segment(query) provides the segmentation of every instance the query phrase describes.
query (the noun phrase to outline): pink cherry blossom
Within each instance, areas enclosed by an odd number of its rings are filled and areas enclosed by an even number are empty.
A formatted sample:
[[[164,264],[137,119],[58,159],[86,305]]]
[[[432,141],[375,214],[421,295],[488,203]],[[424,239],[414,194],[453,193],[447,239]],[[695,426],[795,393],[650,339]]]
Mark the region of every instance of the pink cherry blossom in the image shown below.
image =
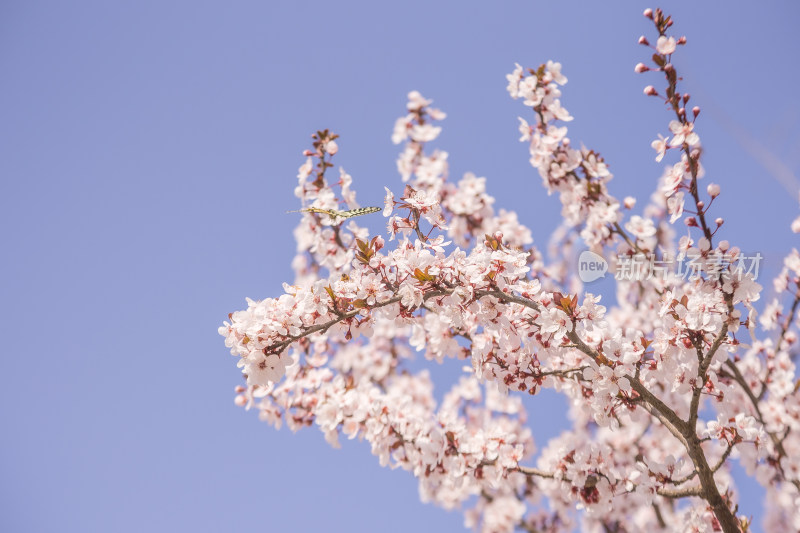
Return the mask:
[[[656,159],[655,157],[656,162],[660,162],[663,158],[668,147],[667,139],[660,134],[659,135],[657,140],[652,141],[651,146],[657,153]]]
[[[656,50],[661,54],[665,55],[669,55],[675,52],[676,48],[676,41],[674,37],[660,36],[657,41],[656,46]]]
[[[388,187],[384,187],[386,194],[384,200],[384,205],[383,216],[386,217],[390,216],[394,208],[394,196],[392,192]]]
[[[649,85],[646,94],[665,94],[672,138],[653,141],[659,163],[670,154],[660,179],[650,181],[654,194],[637,215],[634,196],[614,196],[611,166],[599,152],[570,139],[560,87],[567,83],[561,64],[550,61],[530,70],[517,64],[507,78],[509,95],[521,103],[520,139],[534,179],[561,204],[562,222],[552,237],[550,258],[535,245],[526,223],[541,224],[534,210],[520,214],[495,206],[491,177],[450,176],[449,154],[434,146],[446,115],[418,92],[412,91],[390,138],[401,147],[396,161],[402,195],[385,186],[384,208],[389,238],[372,234],[350,210],[357,207],[355,187],[362,179],[333,168],[338,136],[326,130],[315,133],[299,167],[295,194],[299,200],[293,280],[275,297],[246,301],[246,308],[230,314],[219,330],[244,377],[233,401],[275,427],[317,428],[329,444],[339,447],[341,438],[365,440],[378,463],[416,478],[421,499],[447,509],[461,509],[466,525],[482,531],[739,531],[750,527],[747,516],[758,502],[741,499],[730,471],[732,457],[767,493],[765,531],[800,531],[800,401],[795,356],[800,336],[800,251],[790,250],[771,286],[775,293],[761,303],[762,285],[743,252],[721,236],[720,187],[711,183],[702,195],[698,183],[704,172],[695,122],[688,122],[677,67],[656,56],[651,64],[635,67],[638,73],[663,76],[664,90]],[[671,273],[614,279],[617,298],[600,297],[580,274],[582,251],[603,259],[610,271],[634,260],[653,267],[671,259],[691,265],[692,276]],[[546,442],[534,442],[536,398],[522,402],[546,388],[566,398],[572,428]],[[656,52],[673,55],[685,39],[668,36],[671,19],[658,9],[644,11],[657,33]],[[441,364],[452,358],[460,374],[437,396],[427,365]]]
[[[632,235],[639,239],[644,239],[653,235],[657,232],[652,221],[653,220],[643,218],[635,214],[625,226]]]
[[[694,146],[699,143],[699,136],[693,132],[694,127],[694,123],[690,122],[683,122],[676,120],[672,120],[669,124],[669,130],[673,133],[673,137],[670,141],[670,146],[674,147],[679,146],[685,143],[690,146]]]

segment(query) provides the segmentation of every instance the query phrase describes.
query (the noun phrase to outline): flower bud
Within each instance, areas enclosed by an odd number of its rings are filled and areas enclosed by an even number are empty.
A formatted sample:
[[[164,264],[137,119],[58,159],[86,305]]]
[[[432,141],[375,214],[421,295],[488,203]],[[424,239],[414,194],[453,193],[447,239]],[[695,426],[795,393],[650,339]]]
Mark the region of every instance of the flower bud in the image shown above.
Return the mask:
[[[718,227],[722,225],[724,223],[724,219],[720,217],[719,217],[715,219],[715,222]]]
[[[647,18],[652,20],[653,18],[653,10],[650,8],[648,8],[644,10],[643,15]]]
[[[651,85],[650,85],[644,88],[644,94],[649,96],[653,96],[658,95],[658,93],[656,89]]]
[[[717,197],[720,193],[720,186],[716,184],[712,183],[707,186],[707,193],[713,198]]]
[[[644,63],[640,62],[635,67],[635,72],[640,73],[641,73],[651,70]]]
[[[338,145],[335,141],[331,140],[332,141],[328,141],[325,145],[325,150],[328,154],[333,155],[335,155],[338,151]]]
[[[695,119],[700,113],[700,107],[698,106],[694,106],[692,109],[693,115]]]
[[[635,198],[631,196],[628,196],[624,198],[623,204],[626,209],[631,209],[635,206],[636,202]]]
[[[690,227],[695,227],[697,226],[697,222],[695,218],[690,216],[685,219],[685,224]]]
[[[649,45],[649,41],[647,40],[645,36],[640,36],[638,43],[642,45]]]

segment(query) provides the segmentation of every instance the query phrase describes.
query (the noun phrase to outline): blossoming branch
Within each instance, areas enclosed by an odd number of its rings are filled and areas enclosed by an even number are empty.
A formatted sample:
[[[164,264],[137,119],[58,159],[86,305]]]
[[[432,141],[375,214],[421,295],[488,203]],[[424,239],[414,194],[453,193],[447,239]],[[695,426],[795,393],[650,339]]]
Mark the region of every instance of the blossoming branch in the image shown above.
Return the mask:
[[[654,45],[644,35],[639,41],[651,56],[634,70],[663,78],[661,89],[649,84],[643,92],[666,106],[668,133],[652,142],[658,163],[673,157],[639,215],[631,212],[639,202],[629,195],[620,201],[610,190],[611,172],[599,152],[572,144],[565,124],[573,118],[561,103],[561,88],[567,81],[559,63],[548,62],[530,70],[518,65],[507,77],[509,94],[526,110],[519,122],[520,137],[546,191],[559,195],[564,225],[555,235],[560,255],[550,261],[533,243],[531,233],[515,213],[496,207],[485,179],[468,173],[456,182],[448,176],[448,153],[432,146],[447,115],[416,91],[409,94],[406,112],[395,124],[392,142],[404,145],[396,163],[404,188],[387,188],[383,211],[388,236],[372,235],[354,217],[377,209],[360,210],[351,176],[342,168],[333,171],[338,136],[327,130],[317,132],[300,168],[296,192],[302,212],[296,231],[295,279],[279,297],[248,301],[247,309],[233,313],[220,331],[247,381],[236,389],[236,401],[276,427],[317,426],[334,447],[341,437],[367,439],[381,464],[408,471],[418,479],[421,499],[449,509],[463,509],[465,525],[483,531],[747,531],[754,502],[741,502],[729,469],[734,457],[766,491],[765,530],[800,531],[800,401],[792,352],[797,349],[797,308],[800,301],[800,253],[792,249],[774,285],[777,296],[758,314],[755,306],[763,289],[751,273],[735,269],[732,261],[692,277],[672,275],[616,279],[616,304],[607,307],[582,284],[569,260],[573,249],[589,250],[613,263],[639,257],[652,262],[687,255],[708,266],[720,253],[735,260],[741,250],[718,235],[725,222],[712,212],[722,187],[703,183],[702,144],[696,126],[701,111],[679,87],[681,80],[672,58],[688,40],[668,34],[674,22],[660,10],[645,10],[657,33]],[[573,427],[537,450],[521,398],[549,388],[568,398]],[[433,363],[449,358],[467,361],[464,375],[437,406],[429,372],[411,372],[407,364],[415,350]]]

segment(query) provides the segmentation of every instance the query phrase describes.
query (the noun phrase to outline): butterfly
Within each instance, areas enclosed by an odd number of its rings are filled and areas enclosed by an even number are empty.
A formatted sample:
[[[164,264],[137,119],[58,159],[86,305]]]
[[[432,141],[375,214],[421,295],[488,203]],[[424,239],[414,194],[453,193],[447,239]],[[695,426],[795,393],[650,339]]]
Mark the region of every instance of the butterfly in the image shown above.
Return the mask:
[[[287,212],[301,212],[316,213],[328,215],[331,219],[340,218],[344,219],[373,213],[383,210],[381,207],[367,207],[359,208],[343,211],[328,209],[310,207],[304,209],[289,211]]]

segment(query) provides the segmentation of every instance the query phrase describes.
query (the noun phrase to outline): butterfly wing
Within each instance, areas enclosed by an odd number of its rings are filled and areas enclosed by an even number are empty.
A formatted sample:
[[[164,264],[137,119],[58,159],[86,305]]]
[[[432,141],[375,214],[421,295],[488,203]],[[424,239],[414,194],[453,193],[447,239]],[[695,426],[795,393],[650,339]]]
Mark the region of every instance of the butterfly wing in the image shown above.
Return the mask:
[[[304,212],[322,214],[326,215],[335,221],[336,218],[347,219],[353,217],[374,213],[382,210],[382,207],[367,207],[359,208],[343,211],[333,210],[311,207],[289,212]]]
[[[349,218],[373,213],[383,210],[379,207],[364,207],[362,208],[358,208],[345,211],[341,211],[336,213],[339,217],[345,218]]]

